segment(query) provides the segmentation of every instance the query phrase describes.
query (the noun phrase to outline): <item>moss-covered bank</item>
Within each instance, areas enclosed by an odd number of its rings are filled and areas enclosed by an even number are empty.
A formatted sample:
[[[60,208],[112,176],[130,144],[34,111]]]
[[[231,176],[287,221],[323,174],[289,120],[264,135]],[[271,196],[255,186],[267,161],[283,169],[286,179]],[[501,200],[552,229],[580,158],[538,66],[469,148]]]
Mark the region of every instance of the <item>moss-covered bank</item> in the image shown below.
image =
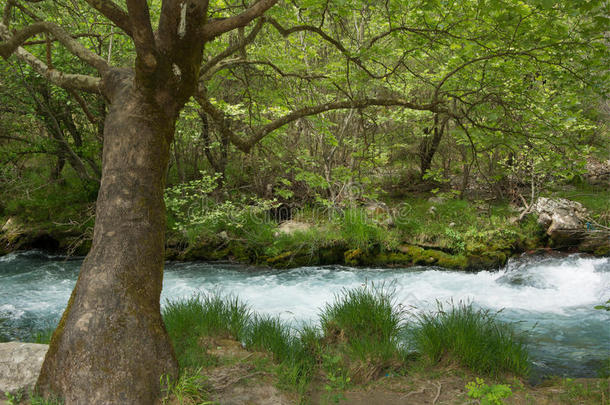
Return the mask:
[[[593,225],[583,226],[580,236],[570,243],[559,245],[547,236],[533,214],[521,218],[515,207],[501,202],[476,201],[436,198],[413,198],[390,202],[355,206],[333,211],[301,208],[288,224],[280,225],[262,211],[251,206],[233,208],[234,212],[216,212],[200,216],[198,221],[180,223],[169,214],[166,247],[166,259],[186,261],[197,260],[210,261],[225,260],[281,268],[338,264],[354,266],[403,267],[422,265],[464,270],[478,270],[498,268],[504,265],[510,257],[525,252],[554,249],[570,252],[583,252],[601,256],[610,255],[610,238],[606,225],[610,218],[610,205],[607,192],[599,192],[579,200],[589,210]],[[61,253],[85,255],[90,247],[93,217],[83,213],[76,219],[62,218],[62,222],[49,220],[33,222],[15,215],[0,220],[0,255],[16,250],[40,249]],[[578,201],[578,193],[571,196]]]

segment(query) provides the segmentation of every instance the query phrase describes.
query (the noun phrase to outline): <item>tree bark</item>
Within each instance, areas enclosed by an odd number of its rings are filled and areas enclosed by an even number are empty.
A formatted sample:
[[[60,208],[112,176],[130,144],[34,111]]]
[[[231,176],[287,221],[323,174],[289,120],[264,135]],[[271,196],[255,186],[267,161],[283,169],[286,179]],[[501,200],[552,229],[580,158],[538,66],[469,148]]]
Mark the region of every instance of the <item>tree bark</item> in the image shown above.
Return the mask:
[[[153,404],[160,394],[160,375],[176,376],[178,369],[172,347],[160,314],[160,295],[162,286],[165,215],[163,196],[165,177],[174,130],[175,114],[168,116],[170,109],[162,108],[151,98],[134,89],[132,77],[118,81],[105,123],[102,179],[97,201],[93,245],[82,266],[78,280],[58,327],[54,333],[37,385],[37,390],[47,395],[53,393],[63,398],[67,404]]]
[[[426,136],[419,145],[420,155],[420,179],[422,181],[427,172],[431,167],[432,161],[441,142],[448,119],[446,118],[439,124],[439,119],[438,114],[435,114],[433,132],[433,136]]]

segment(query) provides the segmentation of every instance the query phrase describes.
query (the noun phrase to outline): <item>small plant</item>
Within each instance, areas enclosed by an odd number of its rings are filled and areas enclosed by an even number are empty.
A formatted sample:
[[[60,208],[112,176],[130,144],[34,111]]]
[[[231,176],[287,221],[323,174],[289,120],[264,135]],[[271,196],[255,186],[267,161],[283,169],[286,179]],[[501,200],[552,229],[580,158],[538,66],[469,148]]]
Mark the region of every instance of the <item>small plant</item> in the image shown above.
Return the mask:
[[[195,370],[191,369],[186,369],[178,379],[174,381],[167,375],[161,377],[161,383],[165,395],[162,397],[162,403],[165,404],[175,403],[174,400],[181,405],[203,405],[212,404],[212,401],[207,400],[207,392],[204,390],[206,379],[201,373],[202,369],[200,368]]]
[[[610,311],[610,299],[608,299],[604,304],[598,305],[594,307],[595,309],[600,310]]]
[[[328,399],[334,403],[338,403],[342,400],[345,399],[344,392],[349,386],[351,379],[344,371],[341,366],[342,362],[341,356],[339,355],[324,354],[322,366],[326,373],[327,381],[324,388],[327,393]]]
[[[31,390],[27,396],[22,389],[18,391],[13,393],[5,392],[4,394],[7,400],[8,404],[13,405],[18,405],[26,402],[31,405],[63,405],[63,400],[58,399],[53,397],[44,398],[36,394]]]
[[[466,385],[466,389],[468,389],[468,397],[479,400],[481,405],[500,405],[504,404],[503,399],[509,397],[513,394],[510,386],[502,384],[492,385],[490,386],[486,384],[483,379],[477,377],[475,381],[470,382]]]
[[[22,390],[13,393],[7,392],[4,393],[5,397],[6,397],[9,404],[12,405],[17,405],[21,403],[21,402],[24,398],[24,394]]]
[[[445,236],[449,239],[450,243],[449,246],[455,254],[459,254],[464,253],[465,249],[465,242],[462,234],[451,228],[445,228]]]

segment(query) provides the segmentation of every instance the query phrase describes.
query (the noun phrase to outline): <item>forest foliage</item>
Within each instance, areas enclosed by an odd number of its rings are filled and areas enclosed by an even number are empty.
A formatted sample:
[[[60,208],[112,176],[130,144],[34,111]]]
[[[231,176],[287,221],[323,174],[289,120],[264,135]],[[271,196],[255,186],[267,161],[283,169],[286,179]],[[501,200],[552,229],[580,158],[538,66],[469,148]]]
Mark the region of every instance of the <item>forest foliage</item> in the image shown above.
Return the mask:
[[[473,0],[456,2],[435,0],[374,2],[361,0],[337,1],[306,0],[279,3],[249,26],[214,40],[207,46],[199,79],[199,92],[186,106],[177,123],[167,181],[167,203],[170,227],[190,238],[204,228],[215,234],[227,227],[248,227],[240,213],[263,212],[283,202],[299,208],[344,209],[355,203],[377,199],[404,201],[427,192],[477,200],[495,198],[519,204],[561,184],[582,180],[588,165],[608,159],[608,21],[605,1],[502,0],[498,1]],[[0,60],[0,216],[90,229],[101,169],[101,152],[107,103],[101,95],[63,89],[52,84],[16,57]],[[11,30],[40,19],[54,22],[70,31],[87,48],[116,65],[133,65],[134,47],[121,31],[80,1],[23,3],[9,0]],[[50,67],[73,73],[91,73],[91,68],[79,61],[48,33],[29,38],[24,47]],[[239,2],[213,0],[210,18],[225,18],[234,14]],[[149,1],[152,18],[160,12],[161,1]],[[441,230],[451,240],[451,231]]]

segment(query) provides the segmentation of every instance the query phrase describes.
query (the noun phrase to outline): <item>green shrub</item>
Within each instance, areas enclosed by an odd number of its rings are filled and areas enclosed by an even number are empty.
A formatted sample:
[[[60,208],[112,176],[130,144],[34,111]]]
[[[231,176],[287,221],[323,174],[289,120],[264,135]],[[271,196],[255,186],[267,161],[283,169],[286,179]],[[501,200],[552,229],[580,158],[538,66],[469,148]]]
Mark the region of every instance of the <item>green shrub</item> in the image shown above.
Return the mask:
[[[431,313],[424,313],[418,316],[417,325],[412,331],[413,339],[418,351],[433,362],[438,362],[446,356],[479,373],[495,376],[508,372],[518,375],[526,375],[529,371],[528,353],[526,349],[523,336],[516,333],[512,325],[504,323],[496,319],[496,314],[492,314],[488,310],[476,309],[470,304],[460,302],[456,307],[453,303],[449,310],[444,310],[442,304],[438,303],[438,311]]]

